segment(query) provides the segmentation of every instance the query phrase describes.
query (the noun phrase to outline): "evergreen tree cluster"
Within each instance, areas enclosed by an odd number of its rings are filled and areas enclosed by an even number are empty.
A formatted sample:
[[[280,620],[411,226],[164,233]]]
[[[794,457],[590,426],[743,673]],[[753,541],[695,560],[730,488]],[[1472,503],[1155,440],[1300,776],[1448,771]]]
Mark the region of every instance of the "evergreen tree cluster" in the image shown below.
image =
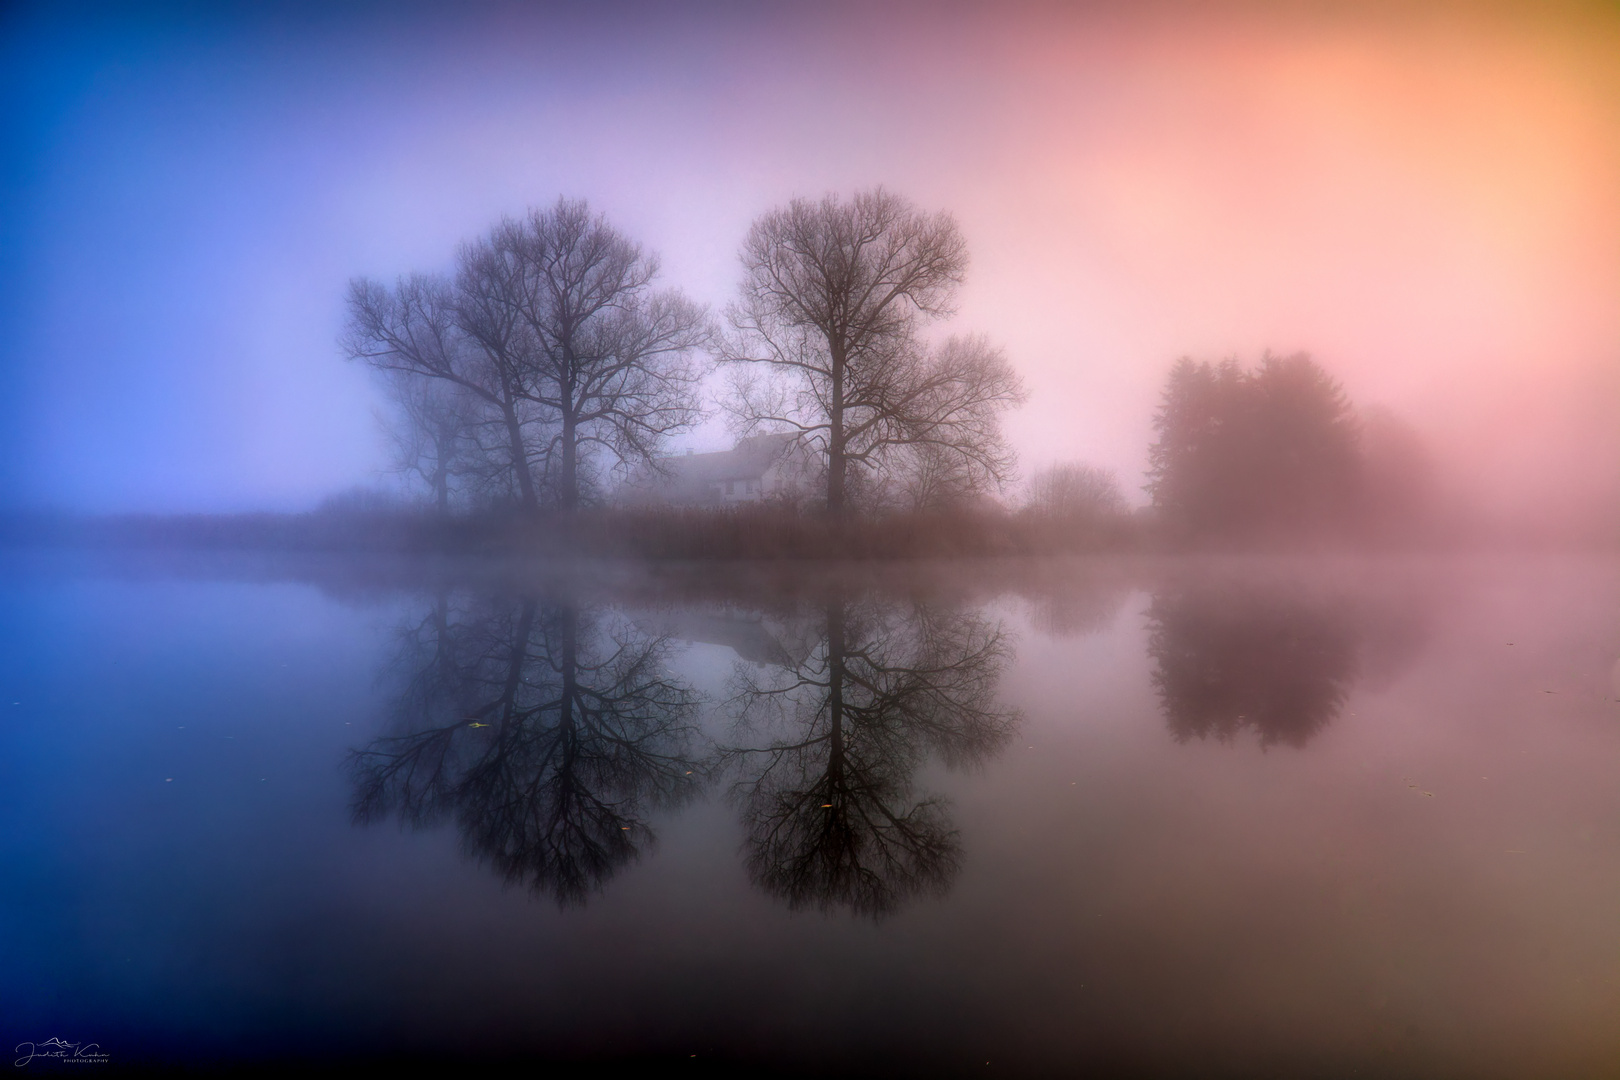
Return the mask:
[[[1187,538],[1233,538],[1275,534],[1298,535],[1338,531],[1353,521],[1361,501],[1360,427],[1342,387],[1304,353],[1280,357],[1268,353],[1253,371],[1230,359],[1215,364],[1183,358],[1173,366],[1155,425],[1158,438],[1150,450],[1149,493],[1161,523],[1171,534]]]

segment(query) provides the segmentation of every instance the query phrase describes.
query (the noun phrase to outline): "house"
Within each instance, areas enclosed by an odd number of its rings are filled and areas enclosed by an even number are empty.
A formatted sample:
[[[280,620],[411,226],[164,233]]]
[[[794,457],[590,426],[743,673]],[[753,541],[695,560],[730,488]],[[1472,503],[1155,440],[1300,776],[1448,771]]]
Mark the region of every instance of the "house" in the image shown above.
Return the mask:
[[[670,456],[659,459],[656,468],[644,469],[624,484],[619,501],[638,504],[663,503],[690,505],[731,505],[798,496],[806,491],[812,465],[796,433],[766,433],[740,439],[732,450]]]
[[[820,631],[824,623],[814,618],[765,616],[722,606],[717,608],[683,608],[654,615],[648,614],[634,620],[639,629],[652,636],[729,647],[739,659],[761,666],[792,668],[804,663],[821,641]]]

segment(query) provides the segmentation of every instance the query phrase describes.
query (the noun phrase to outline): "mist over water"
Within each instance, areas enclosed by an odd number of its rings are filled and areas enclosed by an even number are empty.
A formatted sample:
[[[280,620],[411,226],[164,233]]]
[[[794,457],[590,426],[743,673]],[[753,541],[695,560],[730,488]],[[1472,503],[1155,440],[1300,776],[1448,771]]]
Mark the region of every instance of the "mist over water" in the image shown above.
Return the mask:
[[[258,562],[200,576],[151,555],[96,565],[7,561],[3,668],[10,789],[0,826],[8,866],[6,980],[19,994],[5,1034],[95,1040],[118,1062],[516,1055],[598,1062],[629,1059],[910,1074],[1110,1067],[1164,1075],[1306,1070],[1603,1076],[1616,1061],[1613,904],[1619,583],[1611,561],[1592,558],[979,563],[756,576],[710,571],[460,575],[325,563]]]

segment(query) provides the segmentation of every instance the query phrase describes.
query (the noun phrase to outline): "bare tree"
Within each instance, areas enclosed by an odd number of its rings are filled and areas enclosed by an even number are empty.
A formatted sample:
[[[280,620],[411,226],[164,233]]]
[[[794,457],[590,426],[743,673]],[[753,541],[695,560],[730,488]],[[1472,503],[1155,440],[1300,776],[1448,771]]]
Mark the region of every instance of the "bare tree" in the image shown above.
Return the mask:
[[[1031,479],[1027,495],[1027,508],[1036,514],[1056,519],[1119,517],[1127,512],[1128,505],[1115,474],[1104,469],[1079,463],[1060,463],[1037,472]]]
[[[526,350],[516,325],[477,316],[495,313],[476,275],[470,274],[464,249],[461,272],[454,283],[439,277],[416,274],[401,278],[393,288],[362,278],[351,281],[348,298],[349,321],[341,342],[351,359],[363,359],[380,371],[398,376],[439,379],[457,385],[480,400],[498,417],[503,437],[504,468],[524,505],[532,508],[538,505],[525,429],[534,417],[527,395]]]
[[[1010,658],[1010,643],[1000,627],[971,612],[850,598],[837,590],[824,599],[821,639],[802,659],[779,666],[737,663],[732,684],[738,743],[718,749],[718,764],[736,770],[732,795],[743,811],[748,870],[756,884],[794,907],[845,907],[881,919],[916,895],[947,890],[961,862],[960,841],[943,799],[918,793],[913,777],[930,757],[956,767],[972,767],[998,752],[1016,731],[1021,717],[995,700],[999,677]]]
[[[425,483],[440,514],[448,513],[453,488],[459,488],[480,474],[483,449],[477,442],[481,417],[480,401],[460,386],[442,379],[427,379],[411,373],[389,372],[385,386],[395,408],[384,420],[397,471]]]
[[[356,819],[364,823],[392,816],[419,828],[454,819],[468,850],[511,882],[523,882],[565,906],[581,904],[654,842],[653,811],[679,805],[698,795],[702,769],[698,756],[698,694],[668,673],[669,642],[647,636],[605,610],[543,603],[534,597],[481,598],[458,604],[442,593],[421,621],[406,628],[394,666],[403,686],[391,709],[392,731],[349,755]]]
[[[534,508],[544,495],[564,509],[577,508],[590,484],[598,454],[605,452],[616,469],[653,461],[664,438],[695,423],[697,374],[690,355],[709,340],[707,313],[674,291],[652,289],[659,264],[580,201],[560,199],[553,208],[499,223],[489,235],[461,248],[454,283],[419,276],[403,279],[392,289],[361,279],[351,284],[347,352],[382,369],[453,382],[481,399],[498,418],[506,456],[521,502]]]
[[[514,267],[520,287],[516,295],[498,294],[521,326],[532,351],[527,397],[554,421],[540,455],[563,508],[572,509],[579,503],[587,469],[595,451],[608,451],[616,465],[653,464],[664,439],[699,420],[696,395],[699,374],[689,359],[694,350],[708,343],[710,331],[706,312],[674,290],[652,290],[659,262],[589,211],[584,201],[560,200],[551,210],[533,212],[521,222],[505,221],[476,251],[475,262]]]
[[[918,336],[923,322],[948,317],[968,260],[964,242],[948,213],[925,214],[880,187],[845,201],[830,195],[817,203],[799,199],[756,220],[741,249],[745,275],[739,299],[727,309],[731,332],[719,347],[722,360],[739,364],[732,408],[745,431],[761,427],[793,430],[825,454],[827,510],[840,515],[863,477],[913,448],[932,454],[976,488],[1000,484],[1010,475],[1012,459],[999,430],[999,411],[1023,399],[1022,386],[1001,352],[979,337],[955,338],[932,350]]]

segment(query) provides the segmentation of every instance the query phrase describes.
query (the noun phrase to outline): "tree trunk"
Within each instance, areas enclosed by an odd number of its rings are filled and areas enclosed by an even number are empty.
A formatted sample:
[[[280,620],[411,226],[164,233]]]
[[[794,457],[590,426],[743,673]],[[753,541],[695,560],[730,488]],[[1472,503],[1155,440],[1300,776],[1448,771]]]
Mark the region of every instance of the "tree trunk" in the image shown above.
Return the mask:
[[[435,659],[439,677],[445,681],[445,685],[449,685],[454,671],[454,657],[451,651],[448,600],[448,593],[442,589],[436,595],[432,615],[435,637]]]
[[[841,788],[843,779],[844,734],[843,730],[844,708],[843,696],[845,679],[845,640],[844,607],[841,597],[827,605],[829,701],[829,752],[827,774],[829,781],[829,792]]]
[[[843,350],[835,345],[832,350],[832,400],[829,412],[827,499],[827,512],[834,517],[844,517],[846,510],[846,484],[847,462],[845,455],[843,415],[843,391],[844,373]]]
[[[521,501],[524,507],[531,510],[538,508],[538,499],[529,469],[527,449],[524,443],[521,427],[517,417],[515,406],[504,402],[502,407],[509,438],[513,467],[517,477]]]
[[[559,729],[571,733],[576,718],[575,707],[578,696],[578,609],[570,605],[563,608],[561,614],[561,636],[558,669],[562,677],[561,703],[558,720]],[[571,763],[576,740],[568,739],[565,760]]]
[[[531,646],[530,637],[536,613],[536,601],[526,600],[522,608],[509,660],[507,675],[501,694],[503,727],[498,733],[502,738],[510,735],[508,724],[515,720],[518,714],[517,705],[518,692],[523,683],[523,675]]]
[[[437,509],[440,516],[446,516],[448,512],[448,481],[449,469],[446,459],[446,453],[441,442],[436,451],[435,471],[433,478],[433,484]]]
[[[579,502],[579,495],[577,479],[577,421],[573,409],[565,409],[563,416],[561,453],[562,457],[560,484],[560,499],[563,510],[571,513],[577,509]]]
[[[570,323],[563,344],[562,364],[556,375],[562,425],[561,448],[561,463],[558,498],[563,511],[570,514],[579,508],[578,474],[578,415],[580,404],[576,396],[577,379],[579,364],[571,343],[573,331]]]

